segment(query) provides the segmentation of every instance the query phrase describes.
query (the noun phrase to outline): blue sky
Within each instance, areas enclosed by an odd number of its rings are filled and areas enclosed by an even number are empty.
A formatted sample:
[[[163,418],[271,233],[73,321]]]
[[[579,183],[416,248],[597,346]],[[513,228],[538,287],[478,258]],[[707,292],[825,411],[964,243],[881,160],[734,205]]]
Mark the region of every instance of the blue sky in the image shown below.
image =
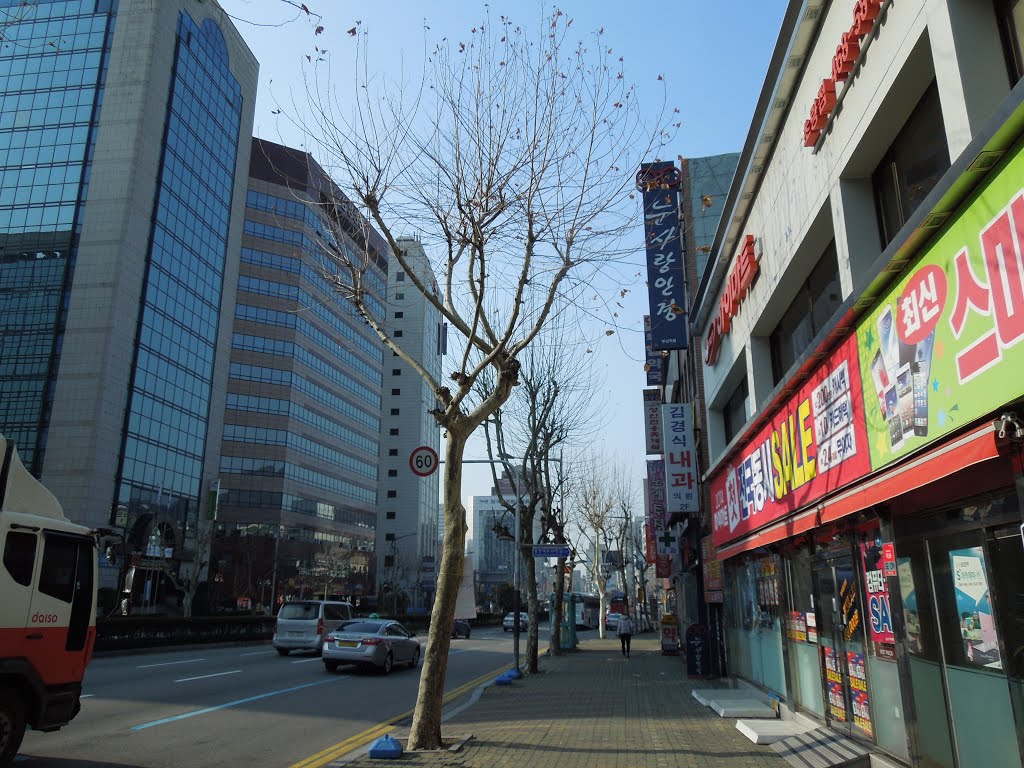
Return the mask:
[[[785,0],[730,0],[715,2],[684,0],[667,3],[585,1],[559,3],[582,36],[603,26],[607,42],[624,60],[627,77],[637,85],[641,103],[659,109],[664,87],[669,110],[678,106],[683,123],[665,158],[738,152],[742,147],[786,6]],[[457,40],[483,18],[484,2],[413,3],[402,0],[358,4],[333,0],[304,0],[322,19],[316,23],[280,0],[220,0],[260,63],[260,88],[256,105],[254,131],[257,136],[300,147],[303,138],[273,113],[279,102],[290,102],[292,93],[302,90],[307,54],[316,56],[313,46],[326,50],[334,79],[351,77],[354,42],[346,32],[357,24],[368,33],[373,71],[392,77],[414,74],[423,57],[424,45],[445,38]],[[642,317],[647,311],[646,289],[642,276],[635,279],[619,313],[617,334],[606,336],[607,322],[596,318],[594,328],[581,331],[594,355],[597,374],[604,379],[603,392],[594,398],[602,412],[602,430],[593,437],[593,450],[609,461],[624,464],[639,490],[645,472],[641,396],[644,387]],[[490,2],[491,16],[506,14],[528,26],[539,16],[540,6],[527,2]],[[485,466],[466,466],[463,497],[489,493],[490,473]],[[633,274],[643,270],[644,256],[638,249]],[[640,210],[637,206],[637,240],[642,243]],[[274,24],[295,20],[282,26],[256,26],[243,20]],[[314,36],[313,23],[323,24],[323,33]],[[468,452],[482,458],[479,445]]]

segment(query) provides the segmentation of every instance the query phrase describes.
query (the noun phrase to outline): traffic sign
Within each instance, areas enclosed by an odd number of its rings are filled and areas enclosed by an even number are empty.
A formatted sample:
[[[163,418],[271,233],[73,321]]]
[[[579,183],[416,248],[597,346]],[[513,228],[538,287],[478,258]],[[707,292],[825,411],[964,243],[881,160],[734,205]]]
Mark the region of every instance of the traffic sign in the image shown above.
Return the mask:
[[[570,556],[570,547],[567,545],[533,545],[532,552],[533,557],[550,557],[565,558]]]
[[[420,477],[427,477],[435,472],[439,463],[438,455],[435,450],[428,446],[419,446],[412,451],[409,460],[409,464],[414,474]]]

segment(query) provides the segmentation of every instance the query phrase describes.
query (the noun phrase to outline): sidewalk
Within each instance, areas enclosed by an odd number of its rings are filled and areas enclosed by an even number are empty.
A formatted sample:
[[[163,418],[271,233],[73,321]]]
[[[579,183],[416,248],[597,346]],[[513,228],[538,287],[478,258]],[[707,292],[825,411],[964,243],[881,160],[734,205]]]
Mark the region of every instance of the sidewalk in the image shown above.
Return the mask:
[[[649,633],[633,638],[631,658],[622,658],[617,638],[583,640],[578,651],[562,656],[541,659],[541,671],[505,686],[490,685],[471,706],[459,705],[441,728],[446,743],[472,736],[459,751],[405,753],[395,760],[370,760],[365,747],[329,764],[333,768],[383,768],[387,766],[462,766],[466,768],[708,768],[789,768],[768,746],[756,746],[735,729],[736,719],[723,719],[691,697],[692,689],[709,687],[709,681],[688,681],[682,657],[661,655],[657,636]],[[401,741],[408,735],[409,721],[405,721],[391,735]]]

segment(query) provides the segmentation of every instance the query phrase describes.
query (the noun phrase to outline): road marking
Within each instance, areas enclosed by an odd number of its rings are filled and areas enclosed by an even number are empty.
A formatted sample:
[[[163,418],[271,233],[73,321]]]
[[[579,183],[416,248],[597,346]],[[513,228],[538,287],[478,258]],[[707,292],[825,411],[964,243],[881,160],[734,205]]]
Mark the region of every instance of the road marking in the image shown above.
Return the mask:
[[[275,653],[275,651],[261,651],[257,652],[253,652],[241,654],[239,655],[241,656],[266,655]]]
[[[321,657],[315,656],[311,658],[293,661],[290,663],[295,664],[306,663],[310,662],[321,661]]]
[[[409,710],[392,718],[346,740],[332,746],[291,766],[290,768],[321,768],[336,759],[389,732],[394,730],[394,724],[411,716],[415,710]],[[462,685],[444,694],[442,701],[442,705],[485,682],[511,667],[511,663],[494,670]]]
[[[344,675],[309,683],[228,702],[223,704],[205,708],[133,726],[130,730],[135,731],[142,730],[161,725],[202,715],[279,695],[285,694],[312,687],[349,679],[349,675]]]
[[[147,665],[138,666],[137,669],[140,669],[156,667],[172,665],[176,665],[188,663],[192,663],[207,660],[204,658],[193,659],[180,661],[160,663]]]
[[[93,694],[82,694],[80,697],[80,699],[89,698],[93,697],[95,695]]]
[[[223,672],[191,677],[176,680],[173,682],[177,683],[203,679],[232,674],[241,673],[240,668],[235,670],[227,671]]]

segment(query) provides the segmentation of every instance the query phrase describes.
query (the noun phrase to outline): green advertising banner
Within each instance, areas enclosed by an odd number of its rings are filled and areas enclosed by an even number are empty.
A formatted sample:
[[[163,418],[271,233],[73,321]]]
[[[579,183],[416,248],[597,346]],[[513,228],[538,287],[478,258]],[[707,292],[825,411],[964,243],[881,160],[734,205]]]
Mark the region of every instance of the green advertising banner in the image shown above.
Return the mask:
[[[883,300],[858,324],[857,340],[867,432],[872,469],[877,469],[1024,394],[1024,343],[1024,296],[1024,153],[1017,146],[1011,158],[975,195]]]

